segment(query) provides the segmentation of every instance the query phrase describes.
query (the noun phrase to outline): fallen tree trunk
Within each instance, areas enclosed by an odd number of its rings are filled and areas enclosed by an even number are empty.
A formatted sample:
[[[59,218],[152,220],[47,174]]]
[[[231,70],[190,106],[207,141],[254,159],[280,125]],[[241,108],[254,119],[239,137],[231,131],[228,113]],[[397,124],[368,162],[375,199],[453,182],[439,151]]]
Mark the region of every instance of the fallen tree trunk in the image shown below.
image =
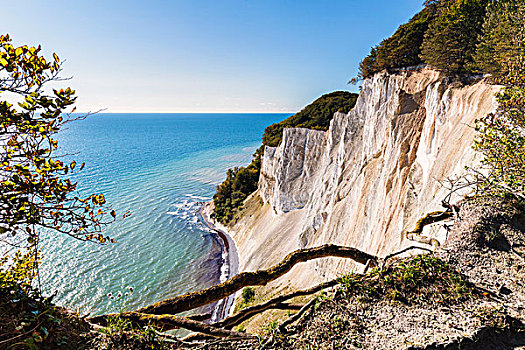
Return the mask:
[[[196,321],[183,317],[171,315],[157,315],[145,314],[137,312],[129,312],[119,316],[136,324],[143,325],[154,324],[162,327],[166,327],[171,329],[176,328],[181,328],[217,337],[243,337],[241,338],[253,337],[250,334],[237,332],[213,326],[200,321]]]
[[[312,294],[327,288],[333,287],[339,283],[339,279],[335,279],[330,281],[322,283],[309,289],[296,291],[292,293],[276,297],[258,305],[248,307],[240,311],[236,314],[228,317],[221,321],[213,323],[213,326],[222,327],[226,329],[230,329],[238,325],[248,319],[268,309],[273,309],[275,305],[296,297],[308,295]]]
[[[194,292],[161,301],[151,305],[135,310],[139,313],[156,314],[175,314],[209,304],[215,302],[233,294],[243,288],[249,286],[265,285],[283,275],[292,269],[292,267],[301,262],[326,257],[333,257],[350,258],[362,264],[366,264],[369,260],[377,264],[378,258],[374,256],[354,248],[339,246],[330,244],[314,248],[303,249],[295,251],[289,254],[278,264],[268,269],[254,272],[243,272],[222,283],[201,291]]]

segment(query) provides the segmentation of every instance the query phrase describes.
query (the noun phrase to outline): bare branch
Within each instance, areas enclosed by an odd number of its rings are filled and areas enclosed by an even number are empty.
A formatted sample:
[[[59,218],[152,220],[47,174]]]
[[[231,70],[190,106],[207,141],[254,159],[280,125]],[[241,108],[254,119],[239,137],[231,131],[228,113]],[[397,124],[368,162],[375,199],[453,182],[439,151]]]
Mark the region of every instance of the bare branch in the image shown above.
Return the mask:
[[[369,260],[377,264],[378,258],[374,256],[354,248],[347,247],[328,244],[318,247],[298,250],[287,255],[282,262],[266,270],[261,270],[254,272],[243,272],[220,284],[211,287],[202,291],[194,292],[168,299],[162,301],[137,310],[137,312],[143,313],[160,314],[175,314],[209,304],[222,299],[230,295],[247,286],[265,285],[283,275],[292,269],[298,263],[325,257],[334,257],[349,258],[359,263],[364,264]]]

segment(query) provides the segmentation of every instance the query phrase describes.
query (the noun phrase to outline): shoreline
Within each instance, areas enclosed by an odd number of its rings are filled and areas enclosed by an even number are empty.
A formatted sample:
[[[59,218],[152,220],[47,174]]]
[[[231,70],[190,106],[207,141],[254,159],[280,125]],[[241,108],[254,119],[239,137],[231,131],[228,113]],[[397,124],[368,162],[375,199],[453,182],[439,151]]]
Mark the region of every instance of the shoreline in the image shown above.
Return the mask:
[[[239,273],[239,258],[237,248],[234,241],[228,233],[225,227],[215,222],[210,216],[211,212],[210,209],[212,202],[203,202],[201,207],[197,212],[199,220],[217,236],[222,248],[222,260],[221,273],[219,283],[223,282]],[[219,321],[225,318],[230,314],[230,310],[233,305],[236,295],[236,293],[217,302],[212,313],[211,321],[214,322]]]

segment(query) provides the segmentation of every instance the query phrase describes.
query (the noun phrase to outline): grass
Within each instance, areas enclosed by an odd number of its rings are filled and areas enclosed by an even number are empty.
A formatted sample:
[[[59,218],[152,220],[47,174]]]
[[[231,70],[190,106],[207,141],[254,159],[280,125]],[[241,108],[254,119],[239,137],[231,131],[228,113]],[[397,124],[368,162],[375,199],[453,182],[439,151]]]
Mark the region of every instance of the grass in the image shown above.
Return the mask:
[[[441,260],[431,255],[420,255],[400,262],[383,270],[378,268],[374,269],[368,274],[364,276],[352,274],[342,277],[339,292],[349,298],[356,295],[360,301],[369,301],[382,298],[407,304],[432,304],[436,303],[449,305],[459,303],[473,297],[475,293],[473,288],[459,272]]]

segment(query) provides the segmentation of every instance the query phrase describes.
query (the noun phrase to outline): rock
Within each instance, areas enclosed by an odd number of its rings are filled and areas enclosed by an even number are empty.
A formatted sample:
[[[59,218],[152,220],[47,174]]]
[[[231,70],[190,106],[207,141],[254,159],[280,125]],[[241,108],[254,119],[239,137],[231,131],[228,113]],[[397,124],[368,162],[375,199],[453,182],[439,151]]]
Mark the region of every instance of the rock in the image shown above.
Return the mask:
[[[349,114],[336,113],[327,132],[298,128],[284,130],[282,143],[277,148],[266,147],[263,159],[258,191],[253,196],[262,198],[264,205],[246,205],[252,208],[230,229],[239,247],[241,270],[255,270],[277,262],[292,250],[331,243],[355,247],[376,255],[383,256],[415,243],[404,238],[404,232],[412,229],[418,219],[428,212],[442,210],[441,201],[449,191],[442,185],[447,179],[463,174],[465,166],[476,164],[477,158],[471,147],[476,131],[471,127],[475,119],[484,116],[496,108],[494,94],[500,87],[490,85],[482,80],[470,85],[448,84],[436,70],[423,68],[415,70],[404,70],[394,74],[380,73],[364,81],[362,91],[353,110]],[[302,287],[334,276],[355,267],[352,263],[336,259],[329,259],[298,268],[292,279]],[[441,224],[426,228],[423,234],[442,243],[447,235],[447,230]]]

